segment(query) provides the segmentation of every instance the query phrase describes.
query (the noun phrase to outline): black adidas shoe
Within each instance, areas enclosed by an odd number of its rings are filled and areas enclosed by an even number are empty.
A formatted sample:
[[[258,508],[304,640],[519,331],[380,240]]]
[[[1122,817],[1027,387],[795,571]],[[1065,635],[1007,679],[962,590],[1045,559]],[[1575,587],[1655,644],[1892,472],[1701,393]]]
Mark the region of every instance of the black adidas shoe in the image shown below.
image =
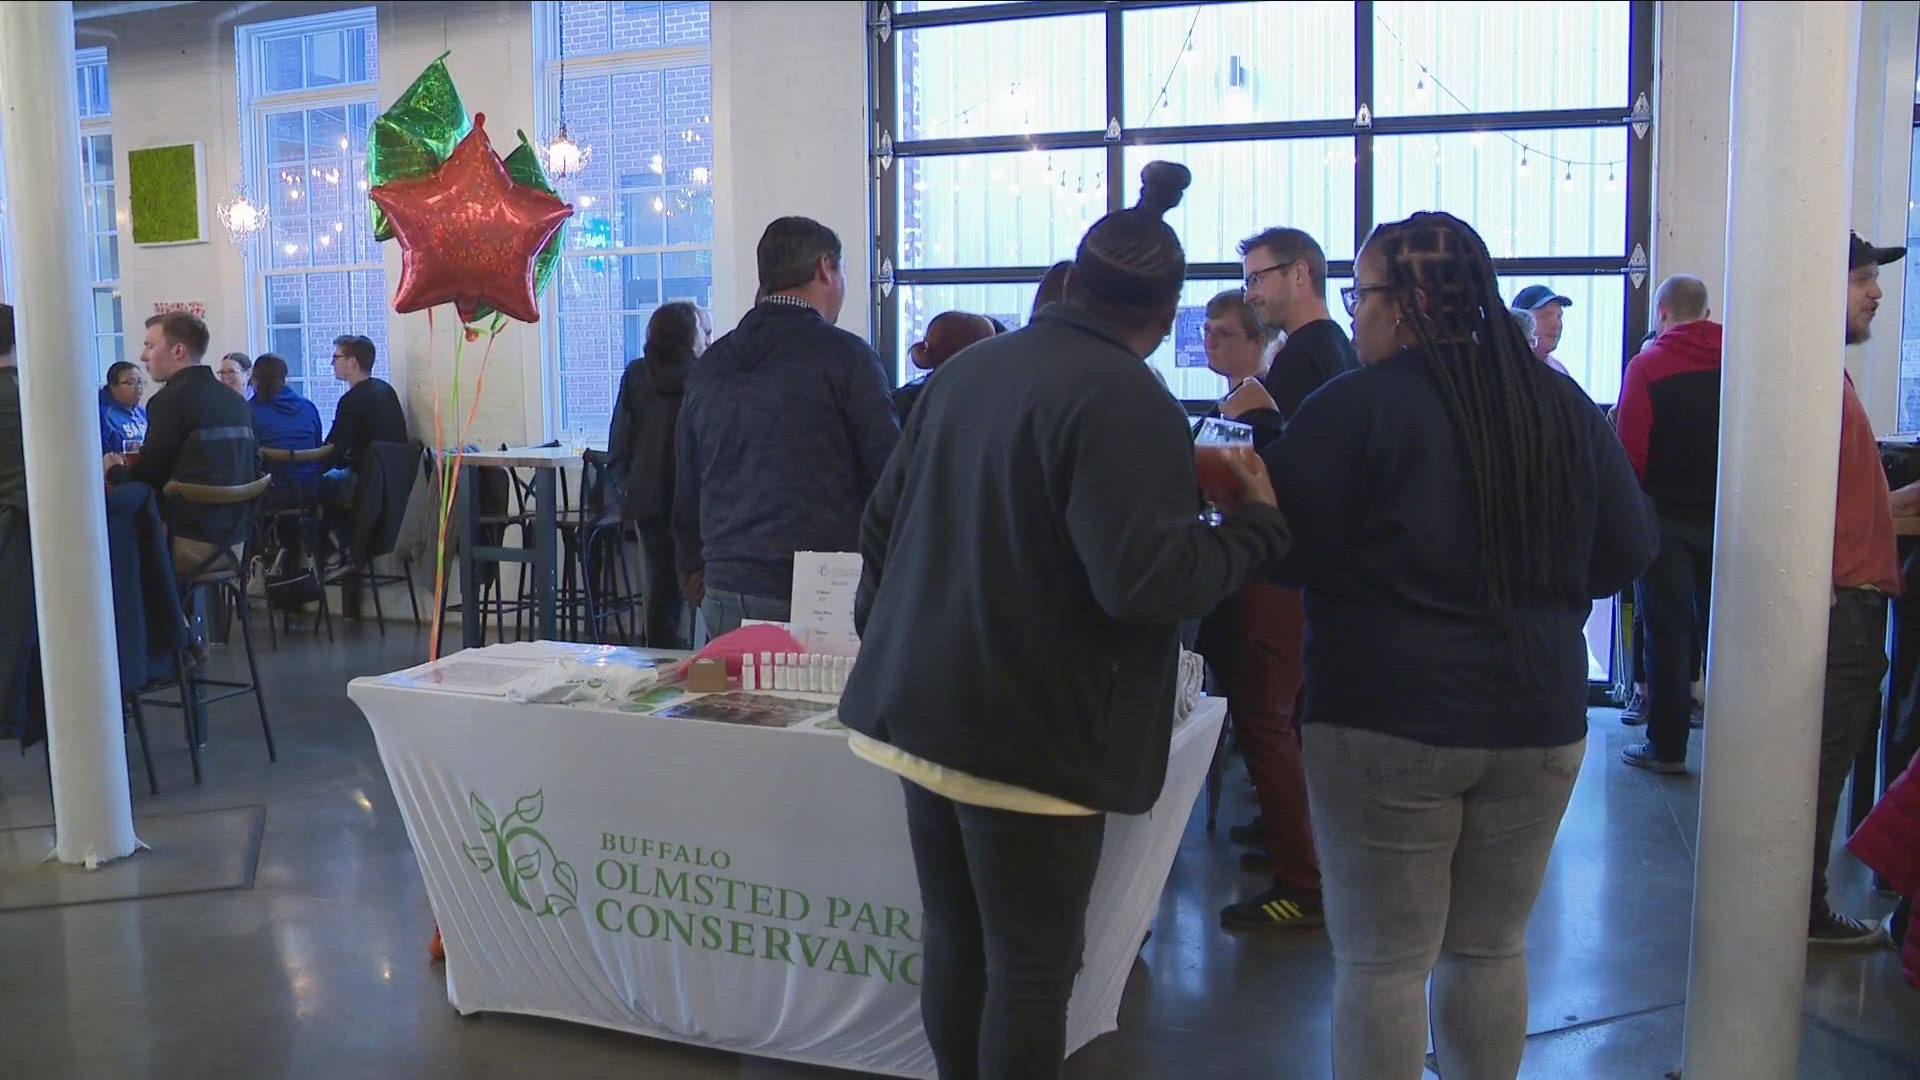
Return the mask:
[[[1245,930],[1318,929],[1326,926],[1322,898],[1275,887],[1245,901],[1229,905],[1221,913],[1221,924],[1226,929]]]

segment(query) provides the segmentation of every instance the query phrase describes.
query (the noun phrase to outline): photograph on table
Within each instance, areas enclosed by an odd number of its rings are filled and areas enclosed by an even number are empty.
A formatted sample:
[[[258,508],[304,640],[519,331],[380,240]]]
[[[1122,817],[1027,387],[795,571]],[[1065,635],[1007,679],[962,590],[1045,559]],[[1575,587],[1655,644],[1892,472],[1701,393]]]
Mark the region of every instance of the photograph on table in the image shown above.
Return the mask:
[[[656,715],[764,727],[787,727],[833,711],[833,706],[803,700],[760,694],[732,692],[705,696],[660,710]]]

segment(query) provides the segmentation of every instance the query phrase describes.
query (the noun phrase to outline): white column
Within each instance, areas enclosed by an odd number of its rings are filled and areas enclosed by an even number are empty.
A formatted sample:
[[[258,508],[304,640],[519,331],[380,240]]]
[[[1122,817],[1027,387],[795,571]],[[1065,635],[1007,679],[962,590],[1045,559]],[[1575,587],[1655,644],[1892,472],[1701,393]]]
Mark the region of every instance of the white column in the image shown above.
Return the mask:
[[[132,827],[110,588],[90,317],[86,240],[77,163],[79,143],[74,67],[72,3],[0,3],[0,94],[10,227],[18,288],[15,302],[38,619],[48,714],[57,860],[89,866],[131,854],[139,844]]]
[[[1797,1076],[1824,660],[1831,593],[1831,563],[1840,416],[1855,79],[1860,3],[1740,3],[1735,14],[1725,296],[1726,330],[1706,741],[1683,1071],[1688,1080],[1784,1080]]]

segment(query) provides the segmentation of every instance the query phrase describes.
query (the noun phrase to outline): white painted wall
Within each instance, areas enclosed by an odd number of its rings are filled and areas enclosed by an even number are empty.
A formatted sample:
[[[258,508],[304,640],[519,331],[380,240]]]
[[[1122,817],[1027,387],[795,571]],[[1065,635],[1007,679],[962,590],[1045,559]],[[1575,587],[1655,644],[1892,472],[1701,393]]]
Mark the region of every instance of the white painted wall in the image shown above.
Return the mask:
[[[839,325],[864,337],[869,333],[872,247],[868,197],[867,62],[863,4],[849,2],[817,3],[723,2],[713,6],[714,128],[715,172],[722,190],[716,209],[715,329],[729,328],[751,306],[756,287],[754,248],[767,221],[795,213],[815,218],[836,231],[842,241],[848,292]]]

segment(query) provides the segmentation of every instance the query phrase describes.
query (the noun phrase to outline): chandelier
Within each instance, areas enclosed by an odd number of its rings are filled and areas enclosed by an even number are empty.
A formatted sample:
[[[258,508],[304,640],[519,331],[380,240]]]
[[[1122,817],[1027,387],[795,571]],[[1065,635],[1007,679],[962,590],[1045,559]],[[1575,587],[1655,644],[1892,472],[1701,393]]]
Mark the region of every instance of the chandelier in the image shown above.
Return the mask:
[[[221,223],[227,230],[230,242],[236,245],[244,244],[247,240],[265,228],[267,217],[265,206],[250,199],[241,185],[236,185],[231,195],[217,204],[216,212]]]
[[[545,150],[546,167],[550,178],[557,183],[577,175],[591,159],[592,148],[578,144],[570,134],[566,123],[562,119]]]

